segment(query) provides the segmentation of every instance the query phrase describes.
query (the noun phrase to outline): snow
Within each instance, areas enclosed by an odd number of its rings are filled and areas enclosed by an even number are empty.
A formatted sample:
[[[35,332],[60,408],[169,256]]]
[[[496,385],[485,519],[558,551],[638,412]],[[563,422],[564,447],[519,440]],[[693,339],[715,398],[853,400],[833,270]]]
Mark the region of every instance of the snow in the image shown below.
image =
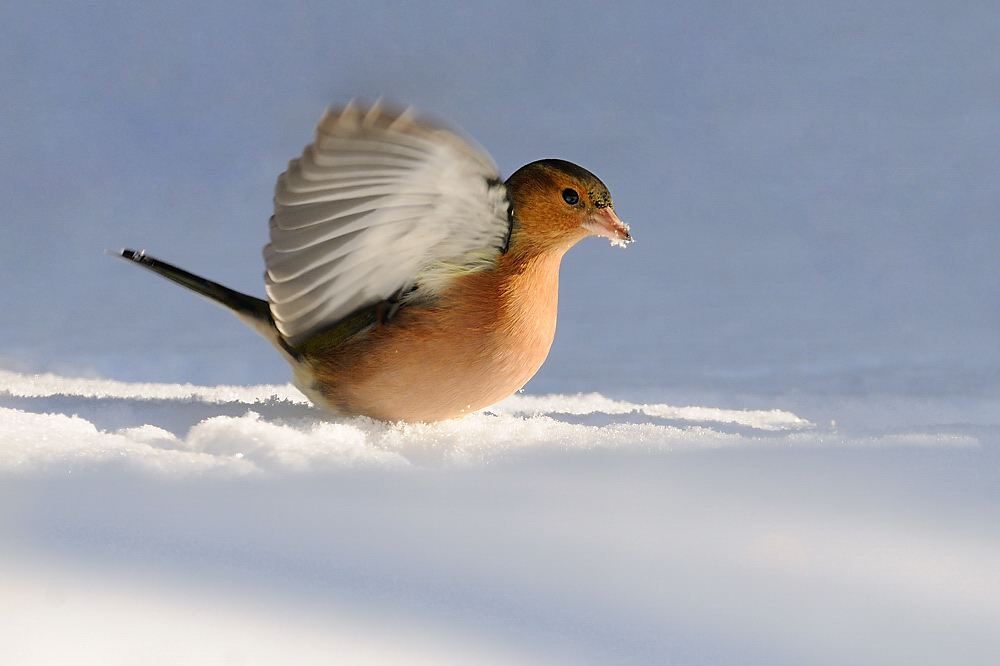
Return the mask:
[[[932,430],[885,433],[841,432],[834,423],[822,429],[788,411],[635,404],[593,394],[533,396],[519,394],[469,417],[437,424],[391,424],[362,417],[336,419],[315,408],[293,386],[207,387],[71,378],[0,371],[0,420],[5,444],[0,453],[0,470],[69,470],[113,462],[175,475],[212,471],[234,474],[305,472],[360,465],[391,467],[415,465],[480,464],[529,453],[609,450],[632,452],[680,452],[727,447],[752,448],[839,446],[886,446],[979,447],[971,425],[938,432]]]
[[[435,425],[388,424],[364,418],[332,418],[314,408],[290,386],[192,386],[0,372],[2,513],[0,643],[22,663],[324,663],[329,659],[378,663],[661,663],[665,657],[685,663],[989,663],[999,654],[1000,588],[999,399],[798,398],[809,420],[788,409],[759,410],[630,403],[593,394],[536,396],[519,394],[483,412]]]
[[[333,656],[338,663],[474,664],[500,664],[520,661],[518,652],[487,645],[464,647],[448,636],[435,636],[416,618],[359,618],[357,612],[327,609],[322,618],[297,616],[290,608],[234,608],[232,603],[203,594],[193,603],[190,594],[154,584],[122,586],[121,580],[96,578],[92,575],[67,576],[64,570],[22,564],[16,575],[0,570],[0,588],[4,594],[4,605],[0,607],[0,633],[4,646],[4,660],[9,663],[84,664],[154,663],[173,664],[329,664]]]
[[[583,3],[576,13],[542,3],[277,3],[210,0],[184,4],[0,4],[0,556],[0,663],[28,664],[514,663],[629,664],[1000,664],[1000,149],[1000,6],[995,3]],[[559,325],[549,359],[523,392],[482,412],[434,426],[329,417],[288,386],[288,365],[260,338],[224,311],[103,252],[132,246],[240,291],[263,296],[262,259],[275,177],[306,144],[325,105],[360,95],[409,103],[465,131],[491,153],[506,175],[529,161],[557,156],[581,164],[605,181],[637,240],[621,252],[591,238],[567,253],[560,276]]]

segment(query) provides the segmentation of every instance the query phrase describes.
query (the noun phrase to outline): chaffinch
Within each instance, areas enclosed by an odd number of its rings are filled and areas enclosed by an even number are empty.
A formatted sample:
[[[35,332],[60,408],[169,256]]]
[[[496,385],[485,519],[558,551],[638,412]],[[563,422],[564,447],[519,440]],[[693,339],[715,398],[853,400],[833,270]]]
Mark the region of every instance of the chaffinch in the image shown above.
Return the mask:
[[[617,245],[632,242],[628,226],[617,218],[608,188],[592,173],[567,161],[548,159],[529,163],[503,183],[489,155],[455,134],[415,117],[411,110],[400,111],[377,104],[368,108],[352,103],[341,109],[329,109],[318,125],[316,138],[277,180],[269,242],[264,249],[267,301],[228,289],[139,252],[123,249],[120,254],[226,307],[271,342],[292,365],[295,384],[315,403],[336,413],[394,421],[429,422],[456,417],[489,406],[519,390],[543,364],[555,335],[559,264],[566,250],[588,235],[605,236]]]

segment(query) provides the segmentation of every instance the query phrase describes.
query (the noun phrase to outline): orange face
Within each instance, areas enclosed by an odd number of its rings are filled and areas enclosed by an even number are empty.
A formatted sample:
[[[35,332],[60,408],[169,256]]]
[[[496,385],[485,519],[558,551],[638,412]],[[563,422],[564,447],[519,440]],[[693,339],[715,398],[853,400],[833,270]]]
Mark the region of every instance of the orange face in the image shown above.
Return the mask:
[[[626,243],[631,241],[628,226],[619,220],[614,212],[612,199],[605,185],[590,172],[572,163],[560,160],[541,160],[522,167],[509,178],[506,184],[513,207],[514,225],[510,247],[516,251],[542,251],[567,248],[588,235],[604,236],[615,242]]]

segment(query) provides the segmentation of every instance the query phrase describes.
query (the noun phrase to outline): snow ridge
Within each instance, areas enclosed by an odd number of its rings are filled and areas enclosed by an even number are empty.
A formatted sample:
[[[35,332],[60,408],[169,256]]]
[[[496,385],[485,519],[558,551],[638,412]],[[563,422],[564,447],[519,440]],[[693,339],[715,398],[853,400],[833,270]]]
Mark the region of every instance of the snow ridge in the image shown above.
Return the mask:
[[[816,426],[792,413],[779,410],[732,410],[616,401],[597,394],[533,396],[516,395],[492,407],[460,419],[434,424],[392,424],[365,418],[335,418],[314,407],[290,385],[200,387],[191,385],[136,383],[2,372],[0,379],[0,471],[66,471],[98,465],[122,464],[158,473],[178,474],[212,472],[228,474],[297,473],[356,466],[393,467],[478,464],[513,455],[566,451],[615,450],[626,451],[681,451],[740,446],[916,445],[931,446],[975,446],[978,440],[966,434],[912,433],[852,439]],[[600,424],[578,422],[595,416]]]

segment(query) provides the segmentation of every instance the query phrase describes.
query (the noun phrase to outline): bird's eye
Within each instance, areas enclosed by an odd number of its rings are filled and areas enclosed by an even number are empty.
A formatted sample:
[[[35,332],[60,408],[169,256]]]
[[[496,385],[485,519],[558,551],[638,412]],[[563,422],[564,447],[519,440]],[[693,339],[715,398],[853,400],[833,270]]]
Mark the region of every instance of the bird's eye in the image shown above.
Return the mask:
[[[562,196],[565,202],[570,205],[576,205],[579,201],[580,198],[578,192],[571,188],[567,188],[562,191]]]

